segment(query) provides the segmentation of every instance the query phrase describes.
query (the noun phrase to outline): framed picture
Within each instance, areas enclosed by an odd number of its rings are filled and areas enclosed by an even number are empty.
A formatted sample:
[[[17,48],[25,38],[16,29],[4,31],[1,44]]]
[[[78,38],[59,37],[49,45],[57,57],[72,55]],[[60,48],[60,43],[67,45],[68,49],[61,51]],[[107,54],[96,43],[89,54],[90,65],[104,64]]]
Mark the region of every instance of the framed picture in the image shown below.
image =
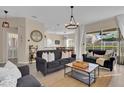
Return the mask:
[[[60,40],[55,40],[55,44],[58,45],[60,44]]]

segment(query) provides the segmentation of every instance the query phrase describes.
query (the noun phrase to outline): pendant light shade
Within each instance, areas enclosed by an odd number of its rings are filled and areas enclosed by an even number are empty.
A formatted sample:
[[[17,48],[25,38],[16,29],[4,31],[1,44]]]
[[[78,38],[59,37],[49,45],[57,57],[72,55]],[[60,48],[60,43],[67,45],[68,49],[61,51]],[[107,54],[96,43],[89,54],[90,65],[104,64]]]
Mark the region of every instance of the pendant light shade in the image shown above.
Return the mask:
[[[7,15],[8,11],[4,10],[5,15],[5,19],[3,20],[6,20],[2,22],[2,27],[5,28],[9,28],[9,22],[7,22]]]
[[[79,25],[79,23],[76,23],[76,22],[73,15],[73,10],[74,6],[70,6],[71,10],[71,14],[70,21],[68,24],[65,24],[65,28],[70,29],[77,29]]]
[[[5,28],[9,28],[9,23],[6,21],[5,20],[2,24],[2,27]]]

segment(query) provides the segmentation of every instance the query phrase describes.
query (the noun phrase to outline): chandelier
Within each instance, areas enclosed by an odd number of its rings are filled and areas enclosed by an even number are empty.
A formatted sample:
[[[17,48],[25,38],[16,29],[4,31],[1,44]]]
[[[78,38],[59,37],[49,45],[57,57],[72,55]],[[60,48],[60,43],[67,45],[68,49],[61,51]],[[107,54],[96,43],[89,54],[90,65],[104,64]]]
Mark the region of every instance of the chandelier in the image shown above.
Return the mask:
[[[77,29],[79,25],[79,23],[76,23],[76,22],[73,15],[73,10],[74,6],[70,6],[71,10],[71,15],[69,24],[65,24],[65,28],[70,29]]]
[[[5,16],[5,21],[2,22],[2,27],[5,28],[9,28],[9,22],[7,22],[7,15],[8,11],[4,10]]]

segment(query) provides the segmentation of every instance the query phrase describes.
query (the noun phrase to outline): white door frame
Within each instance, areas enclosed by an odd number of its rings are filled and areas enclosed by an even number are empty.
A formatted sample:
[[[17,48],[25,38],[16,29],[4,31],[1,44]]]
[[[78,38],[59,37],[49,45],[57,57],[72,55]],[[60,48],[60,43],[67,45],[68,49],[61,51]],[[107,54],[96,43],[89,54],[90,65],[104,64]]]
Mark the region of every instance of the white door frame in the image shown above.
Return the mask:
[[[18,36],[18,29],[14,28],[16,27],[11,28],[13,27],[9,28],[4,28],[2,29],[3,33],[2,32],[3,36],[3,61],[5,64],[8,60],[8,48],[9,50],[8,45],[9,38],[8,37],[8,33],[16,33]],[[18,50],[18,45],[17,44],[17,49]],[[17,51],[17,56],[18,54],[18,52],[19,51]],[[18,56],[16,57],[18,58]]]

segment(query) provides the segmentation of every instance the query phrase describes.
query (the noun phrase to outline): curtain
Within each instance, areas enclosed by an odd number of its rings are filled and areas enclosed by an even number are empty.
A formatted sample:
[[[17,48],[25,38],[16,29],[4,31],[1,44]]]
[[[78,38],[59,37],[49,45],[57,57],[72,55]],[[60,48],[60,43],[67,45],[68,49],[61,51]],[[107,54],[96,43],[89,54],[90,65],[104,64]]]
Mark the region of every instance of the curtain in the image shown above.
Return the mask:
[[[124,14],[123,14],[121,15],[120,15],[116,17],[117,21],[117,22],[119,29],[118,29],[120,34],[119,37],[119,53],[118,62],[116,63],[123,65],[124,65]]]

